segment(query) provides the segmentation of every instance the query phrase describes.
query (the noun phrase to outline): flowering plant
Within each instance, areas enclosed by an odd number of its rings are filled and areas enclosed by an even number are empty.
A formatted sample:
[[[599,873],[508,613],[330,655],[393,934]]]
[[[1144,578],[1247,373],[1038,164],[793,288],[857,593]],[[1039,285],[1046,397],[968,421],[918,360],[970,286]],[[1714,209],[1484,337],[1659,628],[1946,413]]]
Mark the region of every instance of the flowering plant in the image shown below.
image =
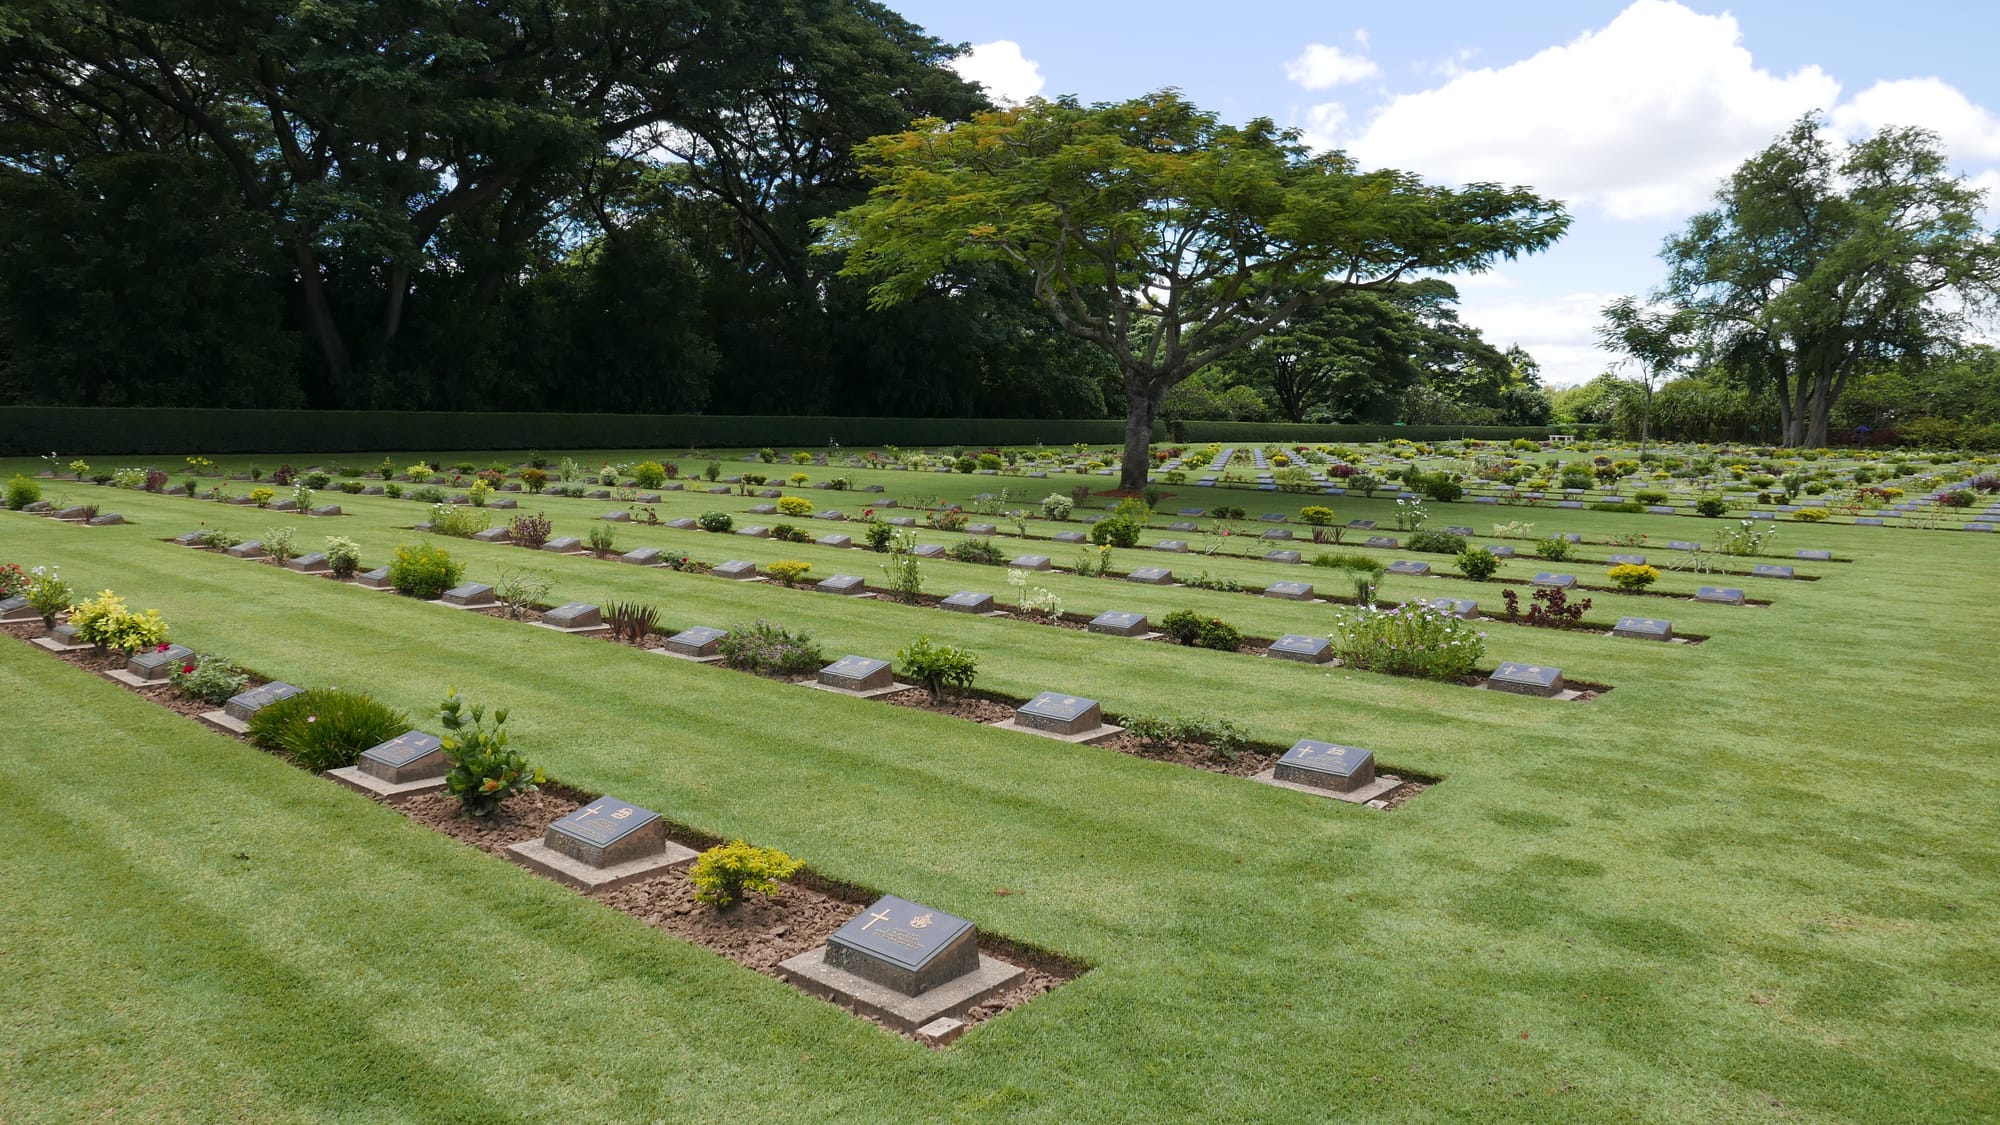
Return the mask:
[[[1456,680],[1470,673],[1484,653],[1484,633],[1452,614],[1421,603],[1409,603],[1387,610],[1365,607],[1343,615],[1338,629],[1330,638],[1345,665],[1385,673],[1448,681]]]

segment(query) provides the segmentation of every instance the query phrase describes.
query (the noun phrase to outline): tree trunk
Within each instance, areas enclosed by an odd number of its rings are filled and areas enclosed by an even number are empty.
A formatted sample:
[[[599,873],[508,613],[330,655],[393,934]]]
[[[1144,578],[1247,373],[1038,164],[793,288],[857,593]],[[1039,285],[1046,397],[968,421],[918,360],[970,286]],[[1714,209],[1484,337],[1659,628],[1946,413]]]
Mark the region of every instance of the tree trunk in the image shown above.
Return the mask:
[[[1130,376],[1126,380],[1128,413],[1120,480],[1120,490],[1136,493],[1146,488],[1151,459],[1150,447],[1155,420],[1166,392],[1165,386],[1153,390],[1146,381]]]
[[[294,238],[289,245],[298,273],[302,298],[310,328],[321,354],[328,386],[335,402],[327,405],[341,405],[346,391],[351,359],[330,304],[316,259],[310,246],[301,238]]]
[[[1815,374],[1815,394],[1811,403],[1809,420],[1804,439],[1805,446],[1812,448],[1822,448],[1827,447],[1830,412],[1833,399],[1833,374],[1827,370]]]

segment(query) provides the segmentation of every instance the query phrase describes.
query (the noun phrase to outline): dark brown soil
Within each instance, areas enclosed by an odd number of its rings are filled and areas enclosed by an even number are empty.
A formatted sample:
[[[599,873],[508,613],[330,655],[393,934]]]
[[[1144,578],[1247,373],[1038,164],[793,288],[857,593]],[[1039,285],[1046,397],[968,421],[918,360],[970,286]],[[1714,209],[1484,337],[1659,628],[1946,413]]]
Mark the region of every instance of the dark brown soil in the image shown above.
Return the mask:
[[[510,845],[543,838],[549,825],[581,807],[583,802],[568,794],[546,788],[533,792],[517,793],[508,798],[498,810],[483,818],[464,816],[459,800],[441,792],[417,795],[389,806],[416,821],[471,846],[498,856]]]

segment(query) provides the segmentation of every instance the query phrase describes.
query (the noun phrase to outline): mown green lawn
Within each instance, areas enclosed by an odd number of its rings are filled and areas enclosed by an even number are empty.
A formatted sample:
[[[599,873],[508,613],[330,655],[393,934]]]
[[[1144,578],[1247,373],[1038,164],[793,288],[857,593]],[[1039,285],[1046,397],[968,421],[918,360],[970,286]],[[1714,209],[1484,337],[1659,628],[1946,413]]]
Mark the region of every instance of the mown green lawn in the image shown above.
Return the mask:
[[[1077,980],[933,1052],[461,845],[22,645],[0,644],[0,1119],[325,1120],[1657,1120],[1978,1121],[2000,1117],[2000,997],[1992,655],[2000,646],[1991,600],[2000,536],[1782,524],[1778,550],[1821,545],[1854,562],[1798,564],[1817,583],[1728,578],[1774,605],[1737,608],[1601,593],[1591,617],[1664,616],[1712,640],[1688,647],[1488,625],[1488,658],[1549,662],[1615,689],[1593,703],[1556,703],[570,558],[452,541],[476,581],[526,562],[557,574],[556,600],[648,599],[675,625],[768,619],[810,627],[830,651],[889,657],[921,631],[975,648],[985,687],[1022,696],[1048,687],[1099,697],[1109,712],[1224,714],[1264,740],[1337,739],[1444,781],[1390,814],[675,661],[170,546],[161,540],[206,521],[250,537],[281,521],[358,539],[369,562],[385,561],[421,505],[328,494],[352,515],[319,521],[67,483],[56,494],[123,512],[134,525],[97,530],[0,515],[0,561],[59,564],[80,591],[110,587],[169,618],[176,639],[295,683],[364,689],[422,715],[447,686],[513,709],[517,744],[563,781],[625,798],[706,831],[785,849],[827,876],[921,901],[1094,966]],[[1330,628],[1333,608],[1057,575],[1044,581],[1074,610],[1202,608],[1259,635]],[[1432,525],[1534,519],[1540,531],[1712,538],[1713,523],[1692,519],[1438,504]],[[685,549],[711,561],[792,557],[880,581],[871,554],[632,526],[619,543]],[[1031,501],[1076,482],[852,472],[904,500],[1007,489]],[[1160,564],[1266,581],[1299,576],[1343,593],[1337,571],[1175,557]],[[1000,568],[926,563],[928,589],[1007,591]],[[1293,513],[1305,498],[1187,488],[1165,508],[1221,503]],[[1390,577],[1383,593],[1499,597],[1491,585]],[[548,499],[557,534],[580,534],[611,502]],[[675,496],[660,515],[746,509],[752,498]],[[1390,502],[1341,499],[1338,513],[1392,527]],[[802,493],[857,512],[868,498]],[[1126,550],[1121,568],[1162,561]]]

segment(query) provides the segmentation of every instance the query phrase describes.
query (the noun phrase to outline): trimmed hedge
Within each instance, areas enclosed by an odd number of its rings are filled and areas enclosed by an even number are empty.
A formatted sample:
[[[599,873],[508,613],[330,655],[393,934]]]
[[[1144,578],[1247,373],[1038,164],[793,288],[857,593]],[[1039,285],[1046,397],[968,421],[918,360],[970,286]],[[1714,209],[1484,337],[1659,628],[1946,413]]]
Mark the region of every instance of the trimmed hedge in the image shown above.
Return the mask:
[[[1014,446],[1122,443],[1124,424],[1120,419],[953,419],[446,412],[257,410],[0,406],[0,455],[189,454],[304,453],[537,449],[824,448],[830,441],[853,447]],[[1179,426],[1184,442],[1317,443],[1376,441],[1399,437],[1413,440],[1542,438],[1547,428],[1287,424],[1190,422]],[[1161,426],[1154,440],[1169,441],[1167,427]]]

